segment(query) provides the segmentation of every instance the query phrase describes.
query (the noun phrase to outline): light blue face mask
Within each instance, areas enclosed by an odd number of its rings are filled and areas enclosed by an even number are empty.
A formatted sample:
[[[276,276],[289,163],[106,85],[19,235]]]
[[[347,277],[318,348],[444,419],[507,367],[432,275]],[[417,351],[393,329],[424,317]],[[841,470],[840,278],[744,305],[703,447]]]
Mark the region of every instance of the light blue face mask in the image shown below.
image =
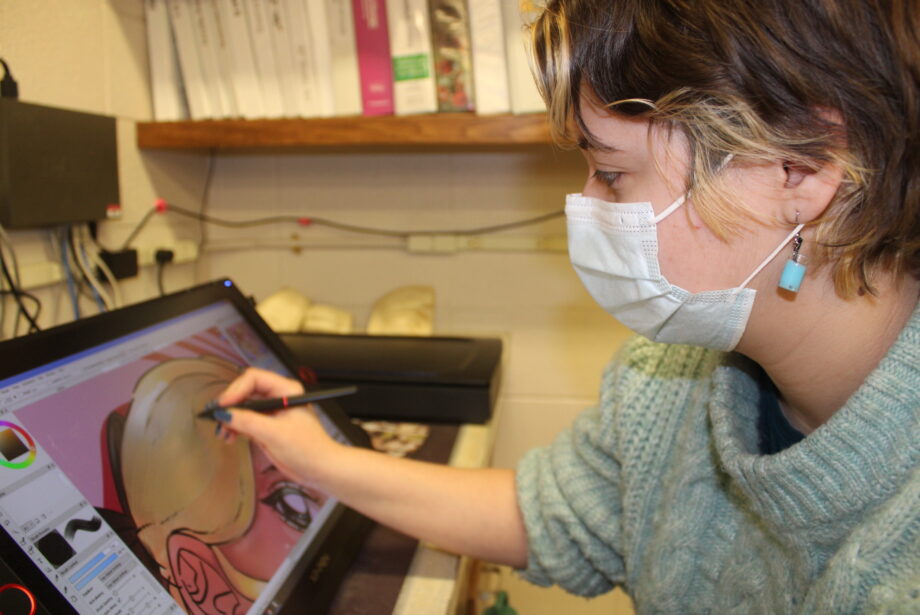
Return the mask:
[[[741,285],[732,289],[692,293],[669,283],[661,273],[658,258],[657,224],[681,206],[686,198],[682,196],[656,216],[650,203],[614,203],[578,194],[567,195],[566,212],[570,260],[590,294],[606,311],[632,330],[654,341],[676,344],[686,344],[727,351],[733,349],[739,342],[749,319],[756,291],[745,287],[780,251],[804,225],[799,224]]]

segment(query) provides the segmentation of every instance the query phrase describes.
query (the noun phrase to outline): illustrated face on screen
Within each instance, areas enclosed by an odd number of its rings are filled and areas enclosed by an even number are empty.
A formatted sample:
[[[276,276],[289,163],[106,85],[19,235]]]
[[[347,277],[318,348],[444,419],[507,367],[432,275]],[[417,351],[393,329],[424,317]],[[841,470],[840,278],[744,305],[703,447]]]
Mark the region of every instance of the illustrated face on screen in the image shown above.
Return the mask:
[[[326,498],[285,480],[262,451],[242,438],[229,445],[215,435],[215,423],[196,418],[196,414],[237,376],[240,367],[221,358],[206,357],[169,359],[153,367],[138,380],[124,426],[120,450],[121,480],[128,512],[137,527],[137,537],[155,561],[158,573],[188,612],[199,614],[244,614],[303,533]]]

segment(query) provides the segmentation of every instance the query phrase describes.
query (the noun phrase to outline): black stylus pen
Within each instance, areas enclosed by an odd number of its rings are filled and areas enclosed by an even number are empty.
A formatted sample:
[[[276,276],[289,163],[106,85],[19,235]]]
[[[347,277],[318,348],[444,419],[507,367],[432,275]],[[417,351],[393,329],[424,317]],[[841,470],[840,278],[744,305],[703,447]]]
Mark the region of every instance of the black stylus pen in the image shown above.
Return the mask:
[[[271,412],[294,406],[304,405],[311,402],[354,394],[357,390],[356,386],[343,387],[311,391],[304,394],[295,396],[245,401],[227,406],[222,406],[213,401],[209,402],[204,409],[196,416],[216,421],[214,411],[236,408],[249,410],[262,413]]]

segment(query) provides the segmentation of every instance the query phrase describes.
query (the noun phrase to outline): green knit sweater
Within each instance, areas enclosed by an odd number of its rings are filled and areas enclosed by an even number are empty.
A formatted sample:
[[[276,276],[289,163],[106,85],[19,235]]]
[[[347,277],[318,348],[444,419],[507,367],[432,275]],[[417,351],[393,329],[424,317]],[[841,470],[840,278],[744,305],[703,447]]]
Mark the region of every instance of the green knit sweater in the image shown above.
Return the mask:
[[[518,496],[529,538],[529,562],[523,576],[540,585],[557,584],[576,595],[597,595],[621,583],[634,600],[638,613],[783,614],[920,613],[920,307],[887,355],[853,397],[825,424],[794,446],[769,457],[758,453],[757,413],[760,396],[767,394],[758,367],[739,356],[689,347],[664,345],[637,338],[630,342],[606,371],[599,406],[585,413],[549,447],[529,452],[517,469]]]

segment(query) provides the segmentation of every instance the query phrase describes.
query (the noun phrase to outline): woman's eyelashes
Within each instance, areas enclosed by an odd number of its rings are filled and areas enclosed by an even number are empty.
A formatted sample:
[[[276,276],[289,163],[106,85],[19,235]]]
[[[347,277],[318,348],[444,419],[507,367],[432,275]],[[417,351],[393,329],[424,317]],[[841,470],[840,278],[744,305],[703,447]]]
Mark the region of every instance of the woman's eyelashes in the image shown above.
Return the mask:
[[[617,181],[621,176],[622,172],[595,170],[592,174],[592,178],[600,182],[604,185],[611,188],[615,185]]]

